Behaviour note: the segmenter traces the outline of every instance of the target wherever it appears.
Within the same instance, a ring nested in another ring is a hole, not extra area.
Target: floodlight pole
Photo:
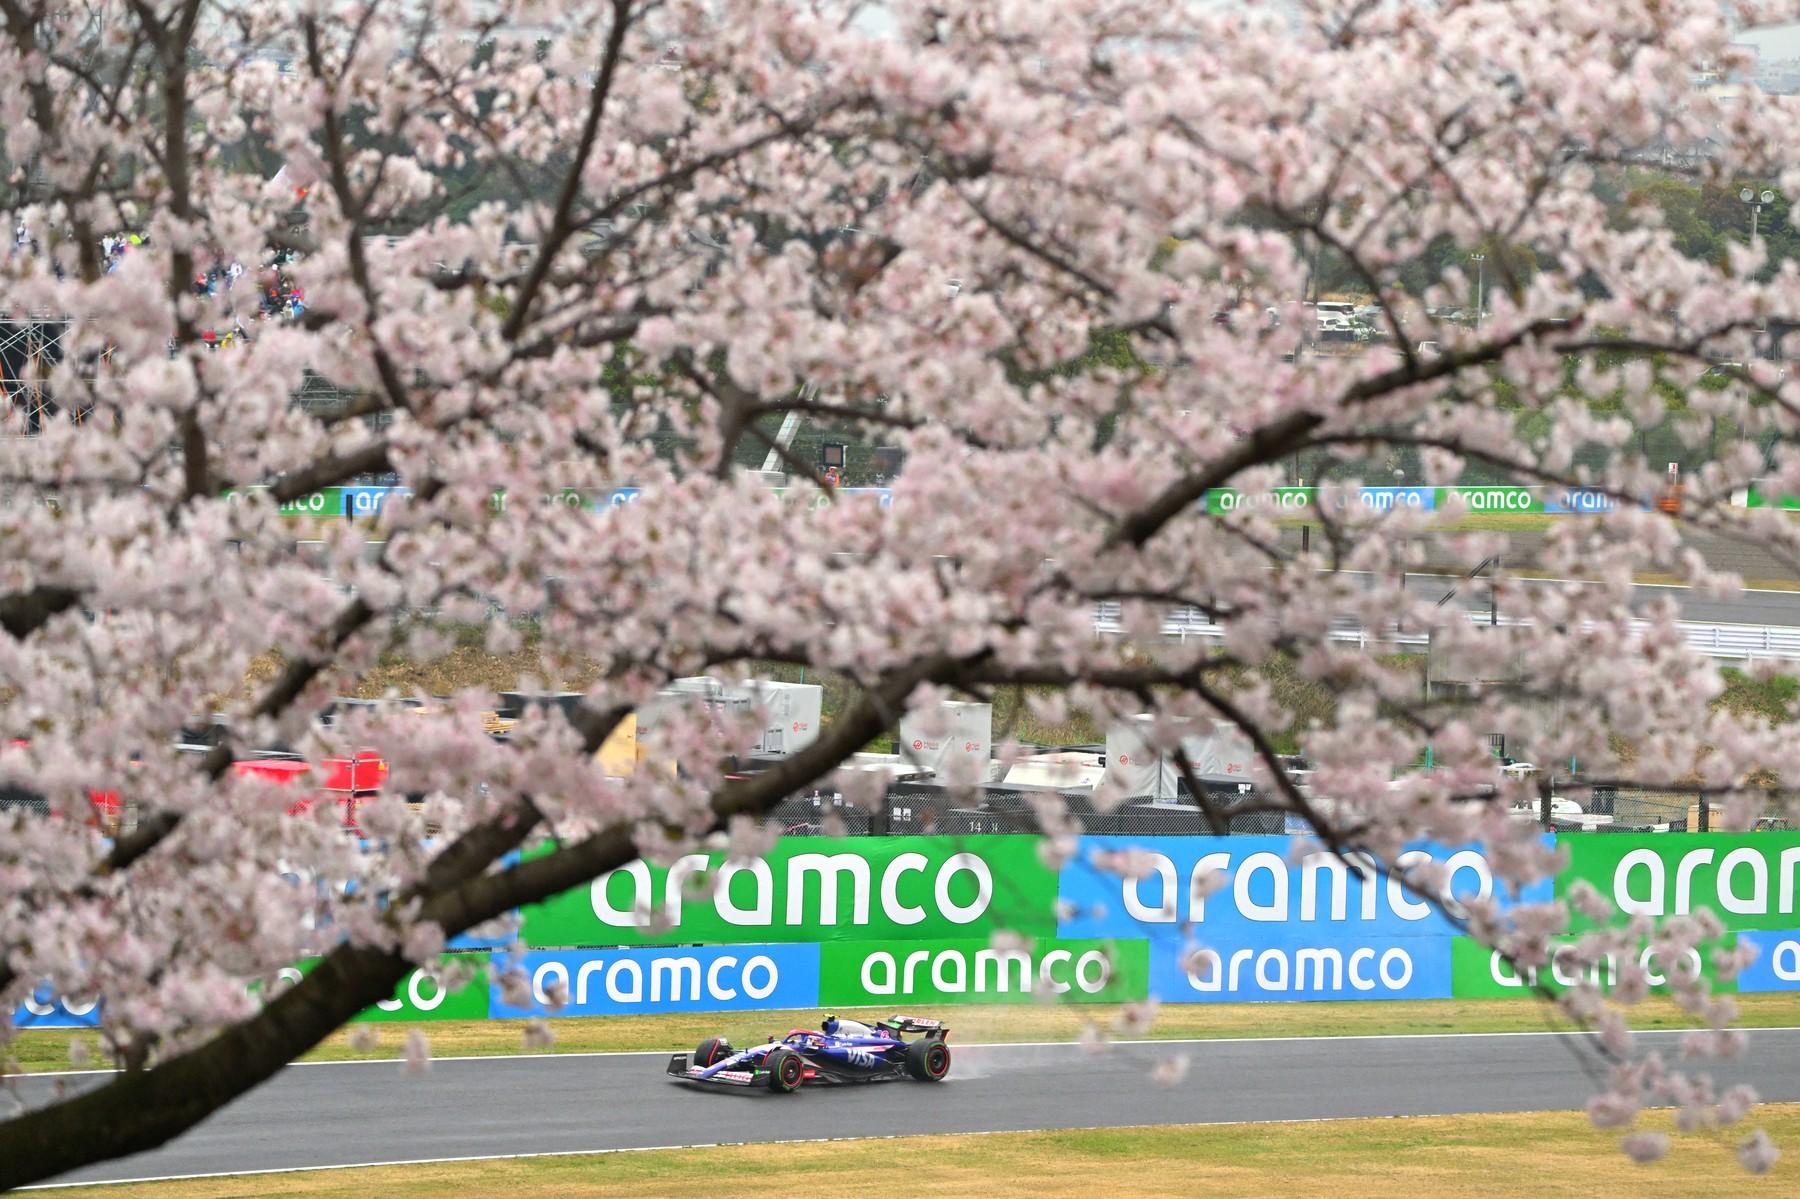
[[[1770,189],[1764,189],[1760,193],[1750,187],[1743,187],[1739,193],[1740,200],[1750,206],[1752,215],[1750,235],[1750,241],[1753,245],[1758,234],[1760,212],[1763,205],[1773,203],[1776,194]]]
[[[1477,320],[1476,327],[1478,332],[1482,329],[1485,313],[1484,286],[1484,272],[1485,254],[1472,254],[1471,257],[1477,267]]]

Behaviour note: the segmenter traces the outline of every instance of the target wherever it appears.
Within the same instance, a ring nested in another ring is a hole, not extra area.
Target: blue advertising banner
[[[819,509],[828,507],[839,499],[862,499],[873,500],[879,507],[889,508],[893,507],[894,494],[892,488],[874,487],[839,487],[830,495],[812,488],[775,488],[775,492],[788,502],[792,502],[796,498],[810,509]]]
[[[1409,508],[1423,510],[1436,510],[1437,487],[1422,487],[1367,486],[1360,489],[1359,500],[1363,507],[1382,511],[1399,508]]]
[[[14,1012],[13,1027],[20,1029],[81,1029],[97,1027],[99,1022],[98,1001],[66,1003],[54,996],[49,987],[40,985]]]
[[[402,487],[359,486],[343,488],[344,506],[344,516],[354,519],[379,517],[389,500],[403,499],[411,495],[411,489]]]
[[[579,1016],[778,1009],[816,1006],[820,991],[820,947],[816,944],[774,944],[714,947],[634,948],[527,952],[509,960],[530,980],[532,1005],[509,1006],[498,983],[491,986],[489,1013],[495,1019],[546,1015]],[[545,1004],[554,985],[566,991],[568,1005],[552,1013]],[[509,958],[495,955],[496,969],[503,969]]]
[[[1610,512],[1618,508],[1618,501],[1613,496],[1601,490],[1589,489],[1573,489],[1564,491],[1553,490],[1546,492],[1542,511],[1553,514],[1594,513]]]
[[[1199,936],[1193,940],[1160,937],[1150,942],[1149,997],[1167,1003],[1347,1000],[1442,999],[1452,997],[1452,936],[1347,936],[1342,929],[1304,929],[1268,927],[1247,935]]]
[[[1737,933],[1738,943],[1754,945],[1759,950],[1754,960],[1739,973],[1736,988],[1741,992],[1800,991],[1800,930],[1787,931],[1748,930]]]
[[[1321,943],[1348,944],[1348,938],[1453,936],[1459,930],[1396,877],[1380,877],[1371,866],[1348,866],[1305,837],[1283,836],[1210,837],[1086,837],[1060,874],[1058,937],[1090,938],[1146,936],[1166,941],[1190,924],[1201,939],[1254,938],[1267,942],[1295,936],[1321,938]],[[1401,855],[1402,865],[1427,859],[1443,863],[1450,872],[1449,896],[1456,900],[1495,895],[1503,909],[1520,902],[1549,902],[1553,897],[1549,879],[1516,897],[1495,890],[1491,869],[1479,849],[1421,845]]]
[[[449,938],[446,948],[452,951],[461,951],[481,949],[494,950],[509,948],[518,942],[516,922],[518,914],[514,909],[515,926],[512,932],[503,934],[479,935],[472,931]],[[303,871],[289,867],[282,870],[282,877],[294,886],[314,888],[323,897],[329,899],[335,889],[348,896],[357,890],[353,879],[330,885],[310,871]],[[512,869],[521,859],[521,851],[513,850],[502,856],[498,864],[502,870]],[[378,849],[385,853],[390,847],[363,837],[358,843],[359,850],[368,853]],[[434,847],[434,839],[427,837],[418,842],[421,849],[429,853]],[[383,897],[378,903],[385,909],[388,900]]]

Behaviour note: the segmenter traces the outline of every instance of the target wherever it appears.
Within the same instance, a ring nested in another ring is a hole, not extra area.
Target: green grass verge
[[[1041,1199],[1045,1196],[1205,1196],[1414,1195],[1453,1199],[1504,1195],[1548,1199],[1651,1193],[1663,1199],[1794,1194],[1800,1187],[1800,1155],[1789,1155],[1764,1177],[1748,1177],[1737,1167],[1731,1148],[1747,1128],[1674,1136],[1672,1153],[1651,1165],[1633,1165],[1618,1150],[1619,1133],[1596,1130],[1578,1113],[1542,1113],[1141,1128],[876,1139],[404,1166],[73,1189],[52,1193],[106,1199],[245,1199],[252,1196],[304,1196],[310,1199],[437,1199],[444,1194],[505,1195],[513,1199],[610,1199],[651,1194],[676,1199],[710,1199],[723,1193],[852,1194],[868,1199],[976,1195],[989,1199]],[[1762,1127],[1779,1143],[1800,1140],[1800,1105],[1769,1105],[1754,1112],[1746,1127]],[[1673,1123],[1667,1112],[1647,1115],[1645,1128],[1668,1130]]]
[[[1557,523],[1573,519],[1567,515],[1542,513],[1516,513],[1468,512],[1433,526],[1444,531],[1454,532],[1545,532]]]
[[[1128,1033],[1119,1005],[986,1005],[928,1009],[951,1025],[954,1042],[1072,1042],[1093,1026],[1111,1036],[1156,1039],[1202,1039],[1538,1031],[1569,1028],[1549,1006],[1531,999],[1505,999],[1269,1004],[1164,1005],[1147,1031]],[[700,1039],[722,1033],[737,1043],[817,1023],[822,1013],[815,1008],[771,1012],[570,1018],[549,1021],[556,1040],[547,1052],[669,1051],[692,1048]],[[376,1034],[374,1045],[354,1046],[351,1032],[341,1030],[303,1060],[327,1061],[392,1058],[412,1027],[424,1032],[436,1057],[525,1053],[522,1021],[490,1020],[365,1025]],[[69,1069],[71,1041],[83,1040],[96,1064],[105,1060],[95,1036],[64,1031],[24,1031],[10,1048],[22,1071]],[[1743,1027],[1800,1027],[1800,992],[1738,995]],[[1669,1000],[1654,996],[1631,1011],[1634,1028],[1693,1028],[1692,1020]],[[880,1019],[896,1009],[842,1009],[838,1014],[860,1019]]]

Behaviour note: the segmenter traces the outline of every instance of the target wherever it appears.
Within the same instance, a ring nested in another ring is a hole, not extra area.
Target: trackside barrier
[[[1701,655],[1723,660],[1800,659],[1800,627],[1725,624],[1681,621],[1675,622],[1684,634],[1690,649]],[[1345,621],[1338,621],[1330,628],[1329,637],[1335,642],[1357,645],[1359,649],[1421,648],[1430,645],[1429,633],[1401,631],[1395,624],[1375,631]],[[1223,639],[1227,629],[1196,608],[1180,608],[1169,613],[1162,622],[1162,637],[1172,640]],[[1096,635],[1115,636],[1123,634],[1120,604],[1104,603],[1095,606],[1094,627]],[[1489,626],[1491,619],[1486,611],[1464,610],[1463,614],[1472,624]],[[1529,620],[1501,616],[1493,623],[1508,628],[1531,627]],[[1640,636],[1651,627],[1649,622],[1633,620],[1630,625],[1633,636]],[[1584,622],[1583,628],[1593,627],[1591,622]]]
[[[1301,836],[1082,837],[1068,861],[1046,860],[1044,839],[1033,836],[808,839],[735,870],[717,854],[666,869],[633,864],[524,913],[524,947],[445,958],[516,975],[524,984],[505,988],[478,969],[463,983],[444,982],[444,968],[418,969],[359,1020],[393,1021],[747,1011],[816,1007],[1045,1001],[1185,1003],[1527,996],[1533,977],[1556,990],[1587,980],[1610,988],[1628,962],[1643,966],[1654,990],[1676,972],[1697,972],[1722,992],[1800,991],[1800,832],[1652,834],[1544,833],[1567,853],[1568,868],[1516,895],[1498,887],[1481,848],[1415,845],[1401,857],[1402,868],[1430,860],[1447,872],[1450,902],[1492,896],[1501,909],[1564,897],[1577,880],[1591,884],[1621,912],[1658,922],[1706,907],[1719,916],[1725,934],[1674,961],[1663,961],[1648,939],[1618,956],[1580,965],[1559,950],[1540,972],[1520,974],[1402,882],[1354,858],[1341,862]],[[91,999],[63,1003],[41,989],[15,1012],[20,1028],[80,1028],[96,1024],[101,1006]],[[1756,960],[1735,979],[1718,977],[1714,954],[1741,941],[1757,948]],[[572,937],[588,947],[543,945]],[[1565,945],[1585,927],[1578,916]]]
[[[1603,490],[1533,486],[1414,487],[1365,487],[1352,491],[1338,507],[1382,511],[1401,509],[1440,511],[1460,505],[1474,513],[1534,513],[1556,515],[1600,514],[1618,508],[1618,499]],[[355,486],[328,488],[280,505],[283,516],[377,518],[389,503],[405,503],[413,493],[406,487]],[[1260,494],[1226,488],[1209,490],[1195,506],[1215,516],[1261,507],[1302,514],[1320,505],[1320,489],[1313,487],[1279,487]],[[643,493],[636,486],[599,489],[567,489],[534,497],[531,502],[604,512],[637,501]],[[835,497],[872,500],[885,508],[895,505],[895,489],[883,487],[845,487],[836,489]],[[831,502],[818,490],[773,488],[778,495],[791,495],[816,508]],[[516,500],[498,491],[491,500],[494,511],[503,513]],[[266,486],[256,485],[224,493],[229,500],[245,492],[266,491]],[[1747,493],[1749,506],[1764,505],[1753,489]]]
[[[351,486],[326,488],[280,505],[278,511],[281,516],[300,517],[371,519],[379,517],[389,504],[405,504],[413,493],[407,487]],[[566,489],[537,496],[528,502],[599,512],[608,511],[636,502],[642,493],[636,486],[601,489]],[[887,488],[838,488],[835,494],[839,497],[873,500],[883,507],[893,506],[893,491]],[[503,491],[496,491],[489,502],[494,513],[503,513],[516,502]],[[815,491],[794,490],[792,495],[803,498],[812,508],[829,503],[825,496]],[[267,485],[228,490],[223,497],[234,502],[240,495],[267,490]],[[787,490],[776,488],[777,495]]]

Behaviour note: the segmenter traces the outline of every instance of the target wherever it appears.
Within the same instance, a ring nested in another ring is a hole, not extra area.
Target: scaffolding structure
[[[0,399],[4,404],[5,425],[11,432],[31,435],[41,432],[47,423],[59,410],[50,391],[49,376],[61,361],[69,326],[68,320],[26,315],[0,314]]]
[[[0,312],[0,427],[6,434],[31,436],[43,432],[51,420],[65,412],[53,395],[50,379],[70,343],[71,323],[67,318],[38,317]],[[356,396],[309,369],[292,399],[295,405],[317,416],[340,411],[354,402]],[[79,425],[87,409],[80,407],[66,414]],[[367,423],[386,424],[386,420]]]

